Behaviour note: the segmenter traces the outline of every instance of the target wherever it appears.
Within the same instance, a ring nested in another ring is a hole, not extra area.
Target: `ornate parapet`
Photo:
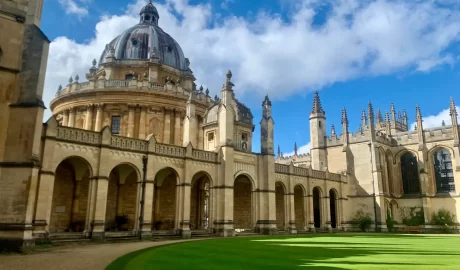
[[[313,170],[310,166],[310,168],[306,168],[298,167],[292,165],[287,165],[283,164],[275,163],[275,173],[292,175],[296,176],[300,176],[310,178],[320,179],[339,182],[346,182],[346,176],[341,174],[333,173],[326,171]]]
[[[182,159],[190,158],[194,160],[211,163],[219,163],[218,154],[215,152],[200,150],[191,148],[165,144],[157,143],[153,137],[148,140],[135,139],[111,134],[108,127],[106,127],[99,132],[91,131],[75,128],[59,126],[55,118],[51,117],[45,125],[43,134],[45,140],[48,139],[59,141],[76,145],[89,145],[94,147],[115,149],[127,152],[141,153],[146,155],[151,154],[160,156],[164,156]]]

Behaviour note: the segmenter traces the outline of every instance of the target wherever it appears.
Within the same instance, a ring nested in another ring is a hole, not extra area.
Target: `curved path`
[[[26,255],[0,255],[0,269],[19,270],[26,270],[30,269],[39,270],[53,270],[57,269],[74,270],[95,270],[104,269],[110,263],[117,258],[125,254],[138,250],[150,247],[159,246],[175,243],[191,241],[204,240],[204,239],[175,240],[157,241],[159,242],[148,241],[124,243],[95,244],[54,247],[47,249],[38,248],[36,252]]]

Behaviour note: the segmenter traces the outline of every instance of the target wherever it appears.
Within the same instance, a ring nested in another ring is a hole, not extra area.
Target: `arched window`
[[[405,194],[409,194],[420,193],[420,184],[418,170],[417,160],[416,156],[408,152],[401,156],[401,171],[403,186],[403,190]]]
[[[449,152],[445,149],[441,149],[434,152],[433,156],[434,168],[434,172],[436,183],[437,191],[438,193],[455,192],[454,176],[453,173],[451,156]]]

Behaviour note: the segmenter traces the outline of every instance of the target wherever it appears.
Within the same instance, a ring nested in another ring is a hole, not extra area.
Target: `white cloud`
[[[442,121],[444,121],[446,126],[447,125],[451,125],[452,123],[449,109],[447,109],[440,112],[436,115],[422,116],[423,122],[423,127],[424,129],[429,128],[438,127],[442,126]],[[410,130],[414,130],[415,126],[416,126],[416,122],[413,122],[410,126]],[[457,113],[458,112],[460,112],[460,107],[456,106]],[[460,118],[457,116],[458,121],[460,121]]]
[[[88,8],[86,4],[88,4],[90,0],[82,0],[78,1],[74,0],[59,0],[59,2],[62,6],[67,14],[71,14],[76,15],[80,18],[84,16],[88,15]]]
[[[308,144],[299,147],[297,151],[297,154],[300,155],[310,153],[310,143],[306,143]],[[283,153],[283,156],[292,156],[294,155],[294,151],[287,153]]]
[[[460,30],[460,8],[439,7],[435,1],[391,0],[361,1],[355,0],[335,0],[332,11],[322,26],[313,26],[312,22],[317,11],[318,1],[293,1],[295,7],[289,16],[290,21],[283,21],[278,14],[260,13],[252,20],[241,17],[231,16],[223,18],[220,14],[215,14],[209,4],[192,5],[186,0],[167,0],[164,5],[155,4],[160,14],[160,26],[180,43],[185,54],[189,59],[198,83],[210,88],[212,94],[217,93],[224,80],[227,68],[232,70],[238,96],[246,90],[261,96],[268,93],[273,99],[287,97],[295,93],[317,89],[334,83],[362,77],[389,74],[403,70],[427,72],[443,64],[451,64],[458,60],[446,51],[447,47],[458,41]],[[49,104],[59,84],[65,84],[70,76],[78,74],[83,78],[93,58],[98,59],[106,44],[127,28],[137,23],[139,11],[147,1],[139,0],[127,6],[125,15],[102,17],[96,28],[95,36],[85,43],[74,42],[70,37],[59,37],[52,41],[45,85],[45,103]],[[75,0],[61,0],[65,3],[75,3]]]

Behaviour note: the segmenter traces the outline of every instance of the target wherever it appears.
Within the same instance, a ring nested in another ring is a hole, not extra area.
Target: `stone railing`
[[[140,151],[146,151],[147,149],[147,141],[118,136],[112,136],[110,145],[118,148],[131,150]]]
[[[192,153],[192,157],[197,160],[211,162],[216,162],[218,161],[218,157],[217,153],[208,151],[198,150],[194,149]]]
[[[338,182],[342,181],[342,176],[341,174],[326,172],[325,171],[313,170],[308,168],[293,166],[292,171],[292,175],[322,179],[334,181],[338,181]],[[290,165],[275,163],[275,173],[286,174],[291,174],[290,171]]]
[[[59,139],[81,143],[99,145],[101,142],[101,134],[98,132],[89,131],[85,130],[78,129],[66,127],[58,126],[57,129],[56,138]]]
[[[157,143],[155,146],[155,153],[161,155],[174,157],[185,158],[186,149],[187,148],[178,146],[162,144]]]
[[[98,90],[108,88],[106,89],[122,88],[135,89],[167,93],[181,96],[185,98],[189,98],[190,90],[186,89],[179,85],[168,84],[162,85],[156,82],[152,82],[145,80],[112,80],[100,79],[95,81],[86,82],[78,83],[80,82],[75,82],[68,85],[64,88],[57,91],[56,97],[63,95],[77,92],[87,90],[96,89]],[[213,102],[208,94],[207,94],[201,89],[193,92],[193,96],[195,100],[203,102],[209,103]]]

